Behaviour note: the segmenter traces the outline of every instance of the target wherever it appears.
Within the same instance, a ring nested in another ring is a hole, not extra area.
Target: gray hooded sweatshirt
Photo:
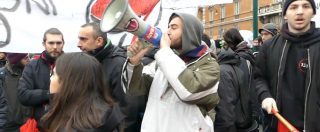
[[[175,13],[172,15],[176,15],[181,18],[184,24],[182,39],[182,51],[180,56],[174,53],[174,51],[168,47],[159,49],[155,56],[155,60],[158,68],[156,68],[154,74],[142,74],[143,65],[134,66],[129,64],[126,68],[126,74],[129,81],[126,91],[128,94],[135,95],[148,95],[148,100],[141,128],[141,132],[175,132],[179,131],[188,132],[200,131],[213,132],[213,120],[209,117],[208,112],[212,110],[217,104],[219,100],[217,91],[219,76],[219,66],[214,57],[208,52],[206,52],[200,56],[194,58],[187,63],[180,58],[181,54],[183,56],[200,46],[203,29],[201,22],[195,17],[191,15],[180,13]],[[171,16],[170,21],[172,20],[173,16]]]

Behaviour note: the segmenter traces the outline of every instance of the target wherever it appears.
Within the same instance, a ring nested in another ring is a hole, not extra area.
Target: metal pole
[[[253,39],[257,38],[258,36],[258,0],[253,0],[253,15],[252,13],[253,17]]]

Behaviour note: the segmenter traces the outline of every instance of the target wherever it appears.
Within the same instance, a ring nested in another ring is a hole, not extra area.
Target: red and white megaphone
[[[153,26],[152,26],[141,19],[135,14],[129,5],[128,0],[113,0],[106,8],[105,12],[104,12],[100,23],[100,27],[102,31],[112,33],[116,33],[120,32],[125,31],[129,32],[151,43],[155,46],[158,47],[160,44],[162,33],[160,29]]]

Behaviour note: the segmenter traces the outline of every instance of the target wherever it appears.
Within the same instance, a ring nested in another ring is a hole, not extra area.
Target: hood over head
[[[169,24],[175,16],[178,16],[182,21],[183,25],[182,44],[182,51],[181,55],[182,55],[200,46],[203,33],[203,29],[204,31],[202,24],[198,18],[190,14],[182,13],[174,13],[170,16],[169,20]]]

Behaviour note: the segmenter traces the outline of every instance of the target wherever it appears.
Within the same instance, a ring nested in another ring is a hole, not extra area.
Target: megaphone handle
[[[141,41],[141,46],[140,44],[141,47],[138,47],[143,49],[151,46],[154,46],[152,44],[142,38],[139,38],[140,43]],[[127,57],[131,57],[135,55],[131,52],[129,51],[128,51],[127,52]],[[131,44],[136,44],[134,42],[137,41],[138,37],[137,39],[135,39],[133,43]]]

